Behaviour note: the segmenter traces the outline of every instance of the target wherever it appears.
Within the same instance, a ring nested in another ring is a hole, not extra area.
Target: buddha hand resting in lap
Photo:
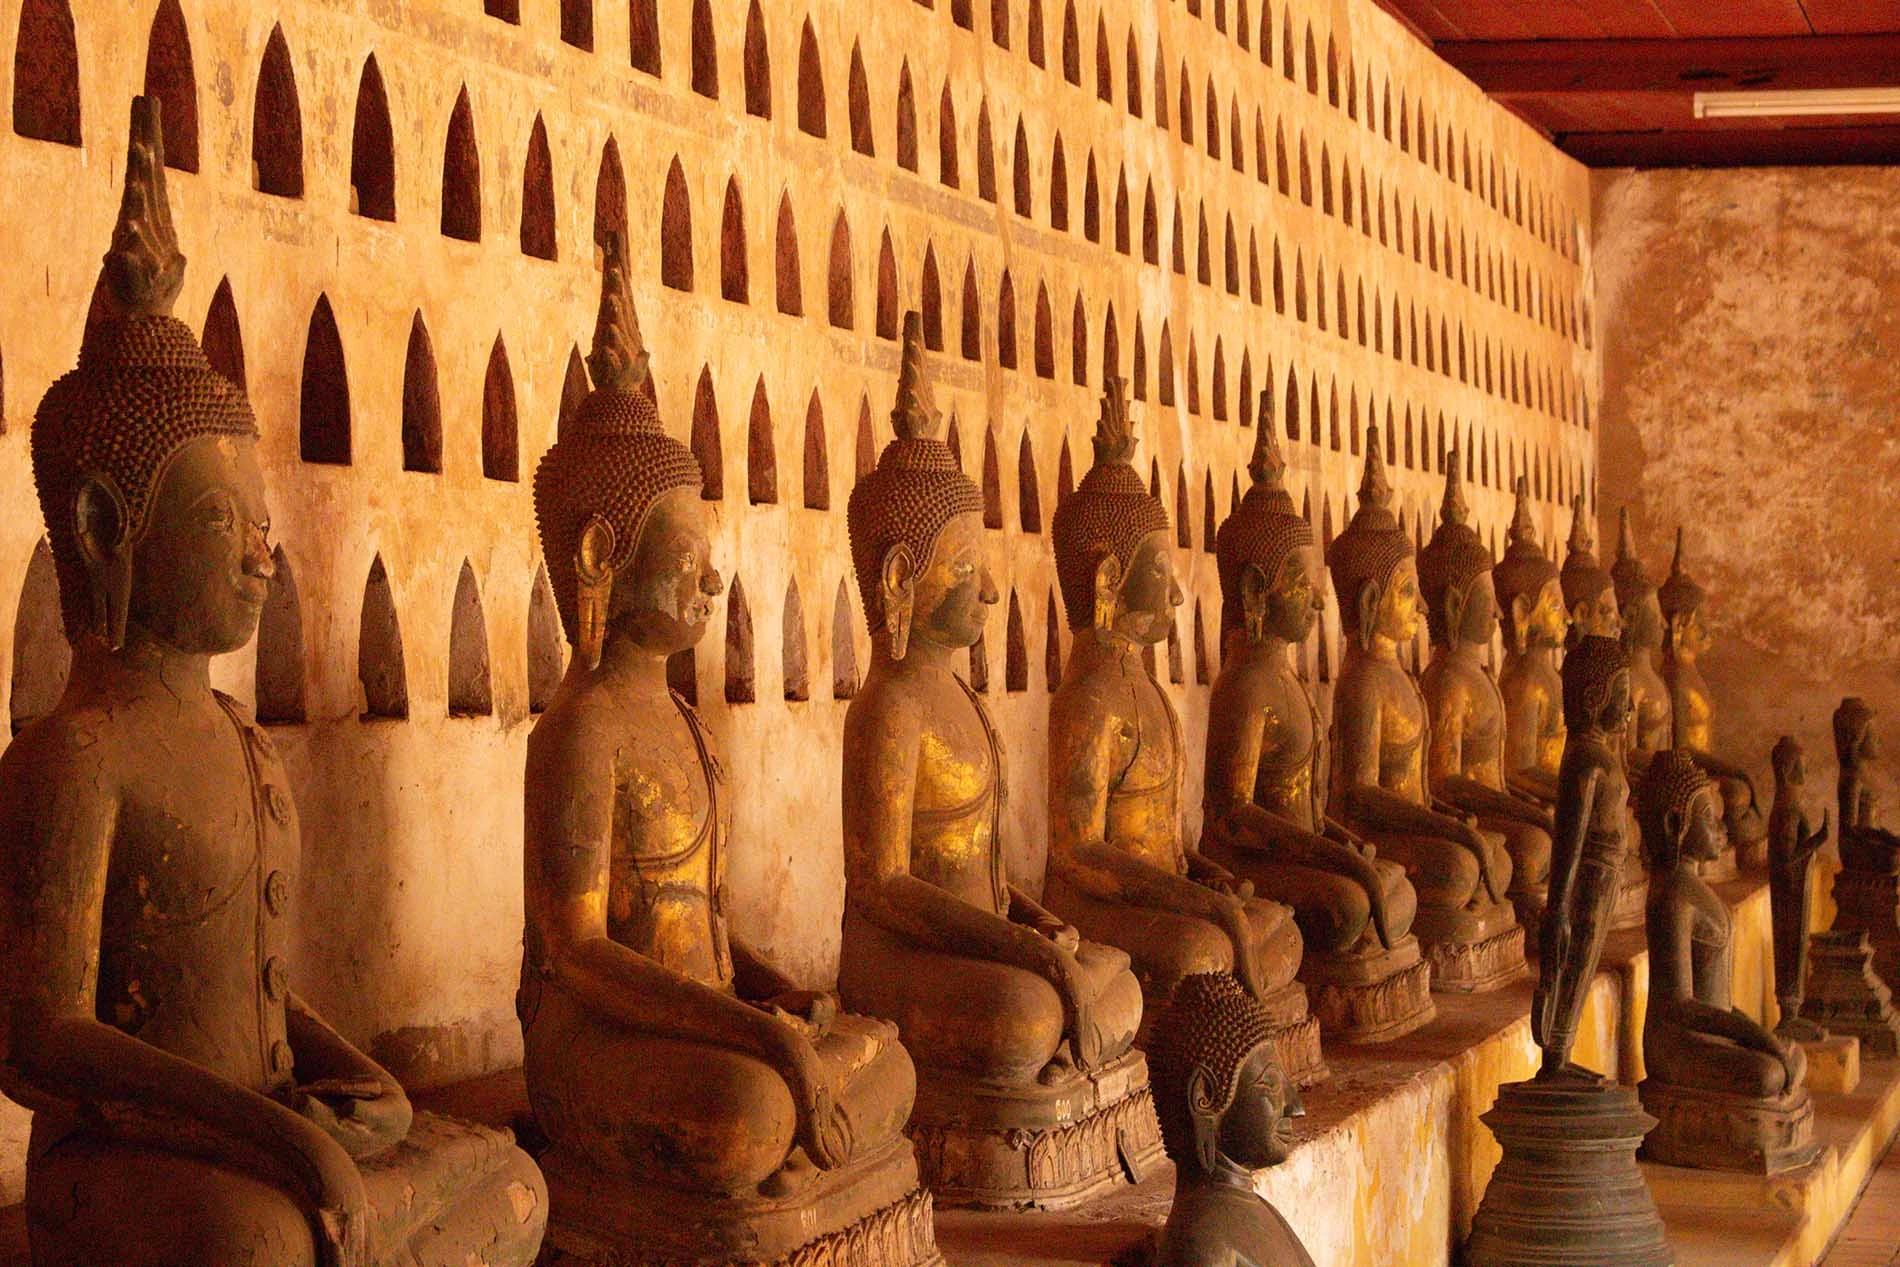
[[[1814,1153],[1811,1104],[1804,1086],[1805,1055],[1733,1006],[1731,923],[1727,905],[1688,864],[1717,857],[1725,844],[1718,795],[1696,759],[1683,749],[1657,753],[1638,786],[1638,815],[1651,869],[1647,922],[1651,985],[1643,1041],[1646,1077],[1640,1087],[1644,1108],[1659,1120],[1644,1144],[1644,1156],[1667,1164],[1772,1172],[1805,1163]]]
[[[977,641],[998,594],[983,559],[982,498],[939,435],[941,419],[929,396],[918,315],[906,314],[901,375],[892,419],[896,437],[851,495],[848,512],[853,558],[873,643],[872,665],[846,716],[843,797],[847,894],[838,986],[847,1005],[895,1021],[919,1068],[919,1098],[911,1129],[938,1200],[998,1206],[1072,1204],[1159,1153],[1144,1059],[1130,1048],[1141,1017],[1141,994],[1124,953],[1087,941],[1008,880],[1000,835],[1007,784],[1003,747],[979,696],[953,672],[954,659]]]
[[[866,1221],[878,1264],[936,1262],[928,1209],[902,1129],[914,1101],[914,1071],[890,1024],[841,1012],[833,995],[800,989],[730,929],[726,880],[730,791],[702,720],[666,683],[666,657],[699,642],[723,583],[709,562],[699,463],[663,431],[644,389],[647,371],[627,281],[623,241],[609,242],[600,315],[588,364],[594,385],[536,471],[535,499],[550,582],[575,654],[562,684],[528,740],[525,811],[526,938],[519,999],[531,1107],[553,1147],[545,1157],[554,1198],[553,1246],[580,1261],[620,1262],[628,1248],[694,1262],[768,1260]]]
[[[1309,639],[1324,607],[1322,566],[1311,526],[1295,511],[1284,485],[1270,390],[1262,393],[1250,488],[1218,530],[1216,552],[1222,588],[1224,655],[1210,696],[1205,768],[1203,847],[1209,858],[1256,886],[1256,891],[1292,905],[1304,942],[1300,978],[1313,993],[1313,1009],[1328,1037],[1357,1043],[1393,1039],[1432,1019],[1428,970],[1411,929],[1419,899],[1403,868],[1326,814],[1328,752],[1318,707],[1290,663],[1294,647]]]
[[[1182,841],[1180,797],[1186,761],[1179,720],[1169,698],[1143,662],[1142,650],[1167,639],[1182,595],[1174,575],[1169,518],[1129,463],[1135,443],[1121,380],[1111,378],[1104,393],[1092,469],[1056,511],[1052,525],[1058,577],[1074,643],[1060,686],[1050,700],[1048,902],[1087,935],[1116,945],[1130,954],[1151,1014],[1157,1014],[1184,975],[1230,970],[1280,1025],[1282,1064],[1298,1083],[1323,1076],[1317,1027],[1308,1016],[1304,989],[1296,979],[1303,945],[1290,908],[1252,895],[1252,886]]]
[[[1505,701],[1483,658],[1498,627],[1498,605],[1493,582],[1494,557],[1469,524],[1469,509],[1463,498],[1461,457],[1455,447],[1448,456],[1448,477],[1437,530],[1417,560],[1433,653],[1421,681],[1432,728],[1426,763],[1433,795],[1461,812],[1476,815],[1482,829],[1501,835],[1512,861],[1511,899],[1523,926],[1535,929],[1541,921],[1550,874],[1552,817],[1548,809],[1525,794],[1507,787],[1504,768]]]
[[[49,388],[36,417],[30,447],[75,660],[55,710],[17,736],[0,759],[0,1088],[35,1111],[26,1175],[26,1215],[34,1267],[462,1267],[471,1261],[523,1267],[535,1259],[548,1210],[538,1170],[504,1133],[415,1113],[394,1078],[337,1033],[295,992],[289,959],[300,840],[286,774],[269,740],[242,706],[209,686],[210,657],[239,649],[254,635],[273,570],[255,421],[242,389],[213,371],[189,330],[169,314],[186,265],[169,222],[158,102],[134,100],[124,200],[100,291],[104,314],[88,330],[77,368]]]
[[[1430,728],[1424,697],[1397,657],[1396,646],[1416,636],[1420,614],[1419,580],[1411,543],[1389,508],[1390,496],[1377,428],[1368,428],[1366,464],[1356,514],[1328,550],[1347,648],[1334,698],[1334,799],[1349,827],[1376,842],[1382,856],[1402,863],[1418,892],[1419,911],[1413,928],[1430,953],[1434,989],[1465,991],[1497,988],[1523,973],[1523,932],[1508,900],[1514,868],[1501,836],[1481,830],[1475,817],[1445,808],[1428,794],[1426,752]]]

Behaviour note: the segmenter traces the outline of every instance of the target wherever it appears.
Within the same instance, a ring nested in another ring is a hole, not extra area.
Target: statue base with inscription
[[[760,1193],[723,1197],[608,1177],[584,1163],[571,1163],[555,1148],[537,1159],[548,1182],[554,1212],[539,1267],[709,1267],[713,1264],[791,1267],[943,1267],[935,1240],[931,1193],[919,1187],[917,1167],[901,1136],[877,1153],[834,1171],[814,1171],[803,1186],[783,1197]],[[819,1226],[837,1229],[813,1236]]]
[[[1874,951],[1865,932],[1855,929],[1838,929],[1811,935],[1809,966],[1800,1016],[1833,1034],[1858,1038],[1863,1055],[1889,1059],[1900,1054],[1900,1018],[1893,1009],[1891,993],[1874,967]]]
[[[995,1209],[1067,1209],[1147,1174],[1163,1157],[1144,1055],[1135,1049],[1092,1074],[1076,1073],[1049,1086],[1005,1087],[935,1071],[919,1083],[917,1102],[908,1129],[925,1183],[941,1205]]]
[[[1864,931],[1872,944],[1874,953],[1874,970],[1881,981],[1890,982],[1900,977],[1900,874],[1849,867],[1837,873],[1833,883],[1833,895],[1837,910],[1835,929]]]
[[[1353,1045],[1390,1042],[1431,1022],[1437,1013],[1431,997],[1431,969],[1422,957],[1416,936],[1408,934],[1389,949],[1378,945],[1334,955],[1306,953],[1298,977],[1307,986],[1310,1011],[1329,1040]]]
[[[1648,1077],[1638,1086],[1642,1107],[1658,1121],[1643,1143],[1642,1159],[1669,1165],[1772,1175],[1805,1165],[1817,1157],[1812,1099],[1804,1086],[1774,1098],[1757,1099],[1664,1084]]]
[[[1636,1160],[1636,1150],[1656,1120],[1644,1113],[1635,1091],[1614,1082],[1582,1072],[1500,1086],[1494,1107],[1480,1117],[1503,1149],[1474,1219],[1464,1259],[1471,1267],[1669,1267],[1674,1261],[1660,1216]]]

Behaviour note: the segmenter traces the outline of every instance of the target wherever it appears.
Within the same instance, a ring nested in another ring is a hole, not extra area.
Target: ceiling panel
[[[1900,32],[1900,2],[1870,3],[1866,0],[1801,0],[1811,27],[1819,34],[1871,34]]]
[[[1655,0],[1680,37],[1700,38],[1803,35],[1813,33],[1799,0]]]

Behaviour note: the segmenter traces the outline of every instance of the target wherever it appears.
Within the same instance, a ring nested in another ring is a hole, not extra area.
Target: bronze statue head
[[[920,315],[912,311],[905,313],[900,376],[892,416],[895,438],[884,450],[875,469],[860,480],[848,499],[847,522],[854,565],[869,627],[895,661],[904,659],[913,636],[950,649],[971,646],[981,637],[988,608],[999,600],[982,552],[982,496],[941,437],[942,418],[933,401],[926,371]]]
[[[268,517],[256,453],[257,427],[244,391],[212,369],[192,332],[169,313],[183,282],[185,262],[171,222],[166,186],[160,104],[143,95],[133,101],[123,197],[110,249],[104,258],[103,316],[87,330],[76,367],[49,387],[34,418],[30,446],[34,475],[58,577],[65,628],[75,647],[90,640],[112,651],[126,643],[128,628],[176,650],[207,655],[236,650],[254,634],[272,570]]]
[[[1678,526],[1670,573],[1658,590],[1659,609],[1664,621],[1665,649],[1674,655],[1692,658],[1707,646],[1707,636],[1699,612],[1706,595],[1705,589],[1688,574],[1684,565],[1684,530]]]
[[[1505,641],[1512,650],[1521,653],[1532,645],[1558,646],[1563,642],[1567,623],[1558,567],[1543,553],[1531,515],[1528,480],[1520,475],[1516,487],[1516,501],[1506,554],[1493,573]]]
[[[1727,843],[1721,808],[1714,785],[1686,750],[1667,749],[1656,752],[1636,788],[1636,815],[1652,869],[1672,871],[1683,858],[1706,860],[1719,856]]]
[[[1387,480],[1377,427],[1367,426],[1364,472],[1358,494],[1360,503],[1351,520],[1327,549],[1326,557],[1340,605],[1341,625],[1364,649],[1378,636],[1403,644],[1415,635],[1419,618],[1419,578],[1411,541],[1388,507],[1393,493]]]
[[[1782,735],[1771,750],[1771,765],[1778,783],[1793,787],[1805,785],[1805,752],[1800,742],[1791,735]]]
[[[1878,757],[1876,733],[1873,728],[1874,712],[1862,697],[1845,697],[1832,716],[1832,726],[1838,762],[1844,767],[1858,763],[1861,759]]]
[[[1165,641],[1183,595],[1175,579],[1167,512],[1158,498],[1150,494],[1130,462],[1136,443],[1123,380],[1112,377],[1106,382],[1094,442],[1094,465],[1052,516],[1051,529],[1060,590],[1071,628],[1095,627],[1122,633],[1141,643]]]
[[[1650,579],[1636,550],[1628,505],[1619,509],[1619,529],[1617,554],[1610,570],[1622,627],[1621,638],[1632,651],[1658,651],[1663,644],[1663,622],[1656,586]]]
[[[1166,1153],[1184,1173],[1211,1174],[1222,1158],[1244,1170],[1258,1170],[1286,1160],[1294,1141],[1290,1118],[1304,1115],[1298,1091],[1287,1081],[1273,1058],[1272,1024],[1265,1010],[1229,973],[1199,973],[1183,978],[1170,1005],[1155,1027],[1149,1053],[1152,1086]]]
[[[1459,451],[1454,447],[1447,456],[1447,480],[1437,530],[1418,556],[1417,565],[1422,593],[1427,606],[1427,622],[1434,645],[1488,644],[1497,627],[1498,612],[1492,576],[1496,559],[1469,523],[1470,512],[1462,491],[1462,464]]]
[[[1574,736],[1592,728],[1604,733],[1619,732],[1627,721],[1632,702],[1629,653],[1616,638],[1587,633],[1568,651],[1562,668],[1563,708],[1567,731]]]
[[[1324,607],[1319,557],[1310,523],[1295,511],[1283,479],[1285,464],[1276,441],[1271,389],[1262,391],[1254,452],[1249,467],[1253,483],[1216,531],[1216,558],[1223,599],[1222,630],[1244,628],[1250,643],[1258,643],[1268,634],[1292,644],[1306,640]]]
[[[1581,493],[1574,499],[1572,525],[1567,554],[1560,573],[1560,583],[1573,639],[1585,635],[1620,636],[1621,628],[1618,597],[1612,576],[1598,561],[1593,525],[1585,497]]]
[[[568,638],[585,664],[596,668],[609,633],[624,636],[651,653],[663,655],[694,645],[703,633],[723,583],[708,561],[708,541],[698,494],[703,473],[691,451],[664,433],[647,389],[647,359],[631,297],[624,237],[616,232],[607,243],[600,309],[588,364],[594,387],[568,420],[534,473],[534,499],[549,579]]]

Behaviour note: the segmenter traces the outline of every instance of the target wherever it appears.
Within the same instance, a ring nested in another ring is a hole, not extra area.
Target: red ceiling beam
[[[1760,89],[1813,89],[1900,86],[1900,34],[1741,38],[1476,41],[1438,41],[1433,51],[1490,94],[1545,94]]]
[[[1900,165],[1900,127],[1816,127],[1763,130],[1665,130],[1642,132],[1576,132],[1559,134],[1554,141],[1567,153],[1589,167],[1699,167]]]

